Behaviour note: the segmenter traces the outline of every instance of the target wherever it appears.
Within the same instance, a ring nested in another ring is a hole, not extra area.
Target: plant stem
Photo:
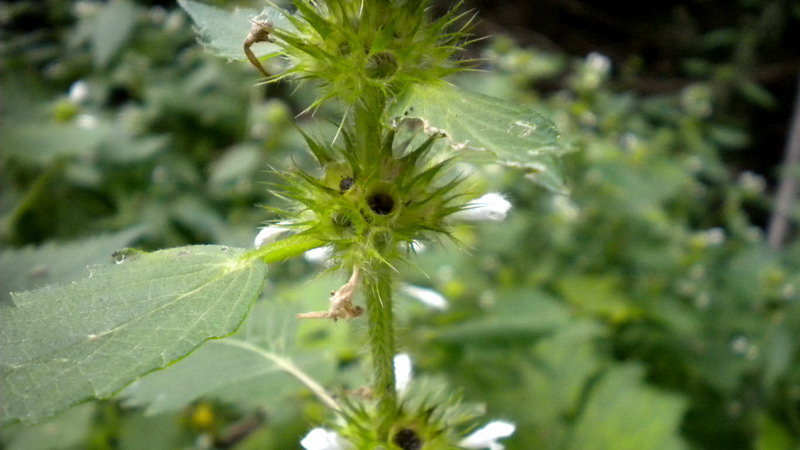
[[[386,263],[378,262],[364,269],[363,288],[366,299],[369,325],[368,333],[373,369],[372,391],[377,401],[377,429],[378,437],[384,441],[388,441],[388,433],[397,414],[397,402],[393,362],[395,351],[395,341],[392,306],[392,270]]]
[[[358,151],[358,157],[362,164],[369,164],[382,161],[376,157],[381,146],[381,140],[384,128],[381,121],[382,115],[386,105],[386,99],[381,93],[373,90],[365,89],[360,100],[353,105],[353,121],[355,132],[356,148]]]
[[[305,234],[295,234],[287,237],[250,250],[243,255],[242,260],[262,259],[266,263],[271,263],[280,262],[303,253],[303,252],[326,245],[326,242],[317,239]]]
[[[781,181],[777,193],[768,232],[768,241],[771,247],[776,250],[781,248],[789,232],[790,221],[792,206],[795,200],[800,182],[800,177],[797,166],[800,161],[800,76],[798,76],[797,90],[793,115],[790,126],[790,130],[785,149],[785,158],[782,166]]]

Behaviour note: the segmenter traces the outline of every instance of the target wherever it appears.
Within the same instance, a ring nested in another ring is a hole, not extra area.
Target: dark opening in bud
[[[374,212],[381,215],[385,215],[389,213],[393,210],[394,206],[394,201],[391,196],[384,193],[379,192],[372,195],[367,199],[370,209]]]
[[[398,70],[398,63],[394,54],[387,51],[383,51],[370,56],[366,64],[365,70],[367,77],[377,80],[387,79],[393,76]]]
[[[394,439],[394,443],[404,450],[418,450],[422,449],[422,441],[415,431],[408,429],[402,429],[395,435]]]

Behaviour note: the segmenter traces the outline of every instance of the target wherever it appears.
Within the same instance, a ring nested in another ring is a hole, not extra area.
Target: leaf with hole
[[[401,93],[389,109],[387,117],[395,122],[407,119],[418,119],[423,123],[424,131],[430,135],[442,135],[448,140],[450,152],[464,152],[472,156],[478,156],[484,162],[492,162],[519,168],[527,172],[528,177],[538,184],[554,192],[564,192],[565,188],[562,180],[559,157],[564,152],[558,142],[559,135],[553,123],[527,106],[465,90],[446,84],[414,85]]]

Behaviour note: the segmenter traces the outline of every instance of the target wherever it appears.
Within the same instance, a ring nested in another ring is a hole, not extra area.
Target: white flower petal
[[[325,247],[320,247],[309,250],[304,253],[304,258],[309,262],[321,264],[325,264],[329,262],[333,252],[333,247],[329,246],[323,246]]]
[[[457,220],[472,221],[501,221],[505,219],[512,206],[512,204],[502,195],[498,193],[488,193],[477,199],[470,201],[464,209],[453,214],[452,217]]]
[[[273,242],[281,235],[291,230],[285,227],[274,225],[276,226],[268,226],[261,228],[254,241],[254,247],[258,248],[268,243]]]
[[[443,295],[434,290],[417,286],[405,284],[406,285],[402,285],[402,290],[411,297],[419,301],[427,306],[437,310],[445,310],[449,307],[449,303]]]
[[[505,447],[495,441],[499,439],[511,436],[514,432],[516,427],[513,423],[502,421],[492,421],[483,427],[477,430],[462,440],[459,444],[460,447],[471,449],[483,449],[488,448],[491,450],[501,450]]]
[[[395,383],[397,392],[401,392],[405,390],[411,381],[413,375],[413,371],[411,359],[409,355],[405,353],[400,353],[395,356],[393,361],[394,363]]]
[[[337,433],[323,428],[318,427],[311,430],[300,442],[304,449],[309,450],[343,450],[346,448],[344,443]]]

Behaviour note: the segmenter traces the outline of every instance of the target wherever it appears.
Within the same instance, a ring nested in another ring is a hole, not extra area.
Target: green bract
[[[275,79],[290,77],[300,81],[316,81],[319,91],[315,105],[334,97],[351,104],[362,98],[365,92],[375,89],[386,95],[396,94],[411,84],[437,81],[448,75],[463,69],[462,65],[452,59],[466,41],[469,22],[459,24],[466,15],[457,12],[458,5],[439,19],[431,22],[427,17],[428,0],[416,0],[401,2],[370,2],[339,0],[316,2],[308,0],[298,0],[293,3],[298,12],[287,16],[293,27],[276,27],[273,32],[281,52],[289,60],[289,68]]]
[[[450,233],[444,218],[462,208],[458,201],[462,196],[455,191],[460,181],[458,177],[446,175],[449,159],[434,163],[429,160],[428,153],[433,146],[435,137],[430,137],[417,147],[407,148],[408,143],[395,143],[395,132],[389,132],[374,157],[364,160],[355,159],[350,136],[345,132],[346,145],[342,147],[328,147],[308,136],[306,141],[320,163],[321,175],[317,177],[299,170],[285,174],[284,192],[275,192],[292,200],[296,208],[277,211],[303,234],[332,245],[335,259],[344,262],[344,267],[351,267],[367,256],[389,261],[402,256],[402,249],[409,250],[413,241],[428,239],[435,233]]]

